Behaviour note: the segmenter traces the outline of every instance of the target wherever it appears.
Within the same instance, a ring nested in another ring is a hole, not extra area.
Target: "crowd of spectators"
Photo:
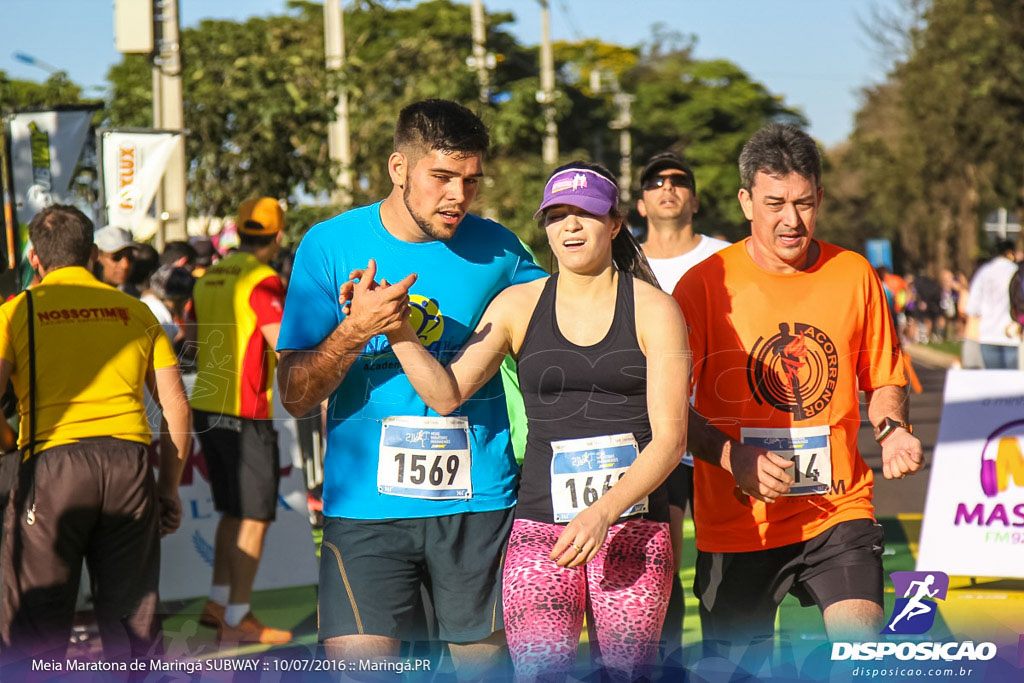
[[[1022,264],[1013,242],[1001,240],[995,247],[995,258],[977,260],[971,275],[946,268],[939,270],[937,279],[926,274],[908,273],[901,277],[884,266],[877,267],[901,340],[906,344],[960,344],[961,367],[968,369],[1018,369],[1017,351],[1022,339],[1020,323],[1011,316],[1011,280]]]

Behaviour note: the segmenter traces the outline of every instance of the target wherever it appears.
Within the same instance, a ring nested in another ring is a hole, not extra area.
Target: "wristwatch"
[[[902,428],[912,434],[913,432],[913,426],[890,417],[885,417],[882,422],[875,426],[875,433],[874,437],[877,443],[881,443],[898,428]]]

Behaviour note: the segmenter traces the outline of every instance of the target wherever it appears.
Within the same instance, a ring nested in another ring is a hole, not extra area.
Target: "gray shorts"
[[[421,587],[426,587],[436,617],[438,635],[441,641],[472,644],[504,628],[501,595],[502,564],[513,518],[513,509],[410,519],[364,520],[330,517],[324,519],[319,582],[319,639],[350,635],[373,635],[405,640],[424,640]]]

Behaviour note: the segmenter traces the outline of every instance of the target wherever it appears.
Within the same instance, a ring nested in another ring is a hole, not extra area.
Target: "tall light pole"
[[[481,0],[472,0],[471,16],[473,47],[473,53],[470,66],[476,70],[479,87],[479,97],[481,105],[488,105],[490,97],[489,68],[493,68],[493,56],[489,56],[486,51],[486,29],[484,8]]]
[[[179,12],[177,0],[156,0],[154,20],[157,37],[153,71],[153,90],[154,128],[179,131],[184,129],[183,95],[181,82],[182,68],[179,37]],[[185,138],[181,135],[171,154],[156,199],[156,214],[159,226],[156,237],[157,249],[162,249],[166,241],[185,240],[187,235]]]
[[[541,7],[541,29],[540,72],[541,91],[537,93],[537,100],[544,105],[545,133],[542,150],[542,159],[545,166],[552,167],[557,163],[558,155],[557,125],[556,120],[554,102],[556,95],[554,88],[555,84],[554,65],[550,34],[550,13],[547,0],[538,0]]]
[[[332,203],[346,208],[352,204],[353,179],[349,127],[349,114],[346,88],[343,86],[337,94],[337,102],[335,108],[335,120],[328,125],[328,147],[330,159],[340,166],[334,189],[331,194]],[[329,73],[342,71],[345,63],[345,49],[343,12],[340,0],[325,0],[324,7],[325,42],[326,67]]]
[[[632,124],[631,111],[631,105],[636,96],[618,90],[618,82],[616,78],[616,91],[614,97],[614,102],[618,108],[618,117],[609,124],[611,128],[620,132],[619,148],[620,158],[619,176],[620,180],[620,200],[627,203],[630,199],[632,145],[630,128]]]
[[[596,69],[591,70],[590,79],[590,88],[595,93],[613,93],[613,101],[618,110],[617,118],[609,122],[609,127],[613,130],[619,130],[619,148],[620,160],[619,167],[620,189],[620,201],[628,202],[630,198],[630,182],[632,170],[631,163],[632,145],[630,128],[632,124],[631,109],[635,96],[622,91],[618,77],[613,71]]]

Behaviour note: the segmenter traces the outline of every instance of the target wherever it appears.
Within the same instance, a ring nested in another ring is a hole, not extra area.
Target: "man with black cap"
[[[651,156],[641,174],[641,196],[637,201],[637,210],[647,221],[646,236],[642,248],[662,290],[671,294],[676,284],[686,271],[720,249],[730,246],[728,242],[697,233],[693,230],[693,218],[699,208],[694,175],[689,164],[672,152],[664,152]],[[676,661],[681,651],[682,627],[684,609],[683,590],[678,574],[681,563],[683,517],[688,503],[693,511],[693,456],[686,453],[667,481],[669,496],[670,528],[673,547],[674,565],[672,592],[663,630],[663,661]]]
[[[266,531],[275,517],[279,478],[277,435],[271,422],[272,390],[276,359],[274,352],[283,311],[284,289],[276,273],[268,265],[279,250],[285,214],[276,199],[263,197],[242,203],[237,220],[240,248],[208,269],[193,289],[198,331],[197,376],[190,401],[195,413],[195,427],[206,460],[215,508],[223,514],[216,531],[212,588],[199,622],[217,628],[220,641],[278,644],[291,640],[291,632],[265,626],[249,611],[251,591],[262,553]]]
[[[718,250],[729,246],[728,242],[694,232],[693,218],[700,208],[692,169],[684,160],[672,152],[662,152],[651,157],[641,173],[641,197],[637,201],[637,211],[648,221],[643,250],[663,290],[671,293],[677,282],[687,270]]]

